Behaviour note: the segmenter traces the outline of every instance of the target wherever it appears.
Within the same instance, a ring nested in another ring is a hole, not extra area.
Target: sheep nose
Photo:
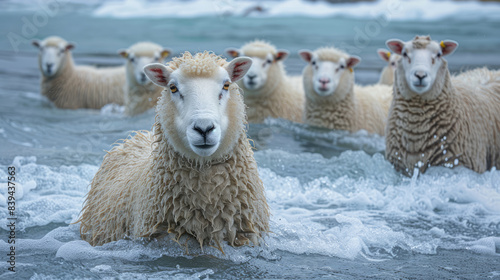
[[[51,71],[51,69],[53,65],[53,63],[46,63],[47,71],[48,72],[50,73]]]
[[[142,72],[140,76],[141,78],[142,83],[143,82],[146,81],[146,75],[143,73]]]
[[[427,73],[423,71],[417,71],[413,74],[419,79],[420,83],[426,76],[427,78]]]
[[[319,81],[323,86],[329,83],[330,83],[330,79],[328,78],[320,78]]]
[[[210,122],[211,123],[199,124],[194,124],[193,129],[194,130],[200,134],[204,139],[206,141],[207,136],[212,132],[215,128],[214,124]]]
[[[254,74],[247,74],[247,76],[250,80],[251,81],[258,76]]]

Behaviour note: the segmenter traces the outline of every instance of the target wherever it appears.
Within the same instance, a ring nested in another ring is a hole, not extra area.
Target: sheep
[[[377,52],[381,58],[382,59],[387,62],[388,62],[388,65],[383,68],[380,78],[378,83],[380,84],[391,85],[392,87],[394,80],[394,72],[397,67],[398,63],[399,59],[400,61],[401,56],[397,54],[393,54],[389,51],[385,49],[378,49]]]
[[[125,69],[123,66],[119,67],[97,68],[89,66],[75,66],[70,52],[76,45],[56,36],[51,36],[42,41],[34,40],[31,43],[39,49],[38,63],[42,75],[41,80],[41,93],[54,103],[57,107],[65,109],[76,109],[80,108],[101,109],[105,104],[114,103],[123,106],[125,78]]]
[[[225,51],[228,56],[234,58],[244,55],[251,57],[254,62],[244,79],[238,82],[239,86],[244,90],[244,98],[247,109],[248,121],[252,123],[258,123],[269,117],[276,118],[281,118],[297,122],[302,122],[305,98],[302,87],[300,78],[287,77],[283,62],[288,56],[288,51],[284,50],[277,50],[275,46],[263,41],[255,40],[244,45],[241,49],[229,48]]]
[[[126,50],[119,50],[120,55],[127,60],[125,68],[126,68],[126,85],[124,98],[125,108],[125,114],[131,116],[140,114],[153,107],[156,105],[158,97],[160,97],[163,88],[155,85],[146,76],[143,71],[145,65],[155,62],[163,61],[171,53],[171,49],[163,49],[160,45],[150,42],[140,42],[133,45]]]
[[[220,241],[225,240],[232,246],[259,244],[259,240],[269,229],[269,210],[250,144],[246,136],[245,106],[238,86],[235,82],[242,78],[253,62],[247,57],[236,58],[229,63],[224,59],[206,51],[193,56],[188,52],[175,58],[165,66],[158,63],[146,65],[143,71],[154,83],[164,88],[156,109],[156,120],[152,132],[139,132],[116,146],[106,155],[100,168],[93,179],[79,222],[81,222],[81,237],[94,246],[117,240],[126,237],[140,237],[155,238],[173,232],[178,239],[185,234],[196,239],[203,249],[204,244],[220,248]]]
[[[350,56],[344,52],[333,47],[323,47],[313,52],[308,50],[299,51],[300,57],[309,64],[303,69],[303,84],[306,95],[306,102],[304,120],[309,125],[353,132],[363,129],[383,136],[391,98],[391,88],[386,85],[359,86],[354,84],[354,74],[353,69],[361,60],[356,56]]]
[[[408,176],[412,176],[417,172],[422,175],[430,166],[443,166],[447,167],[464,166],[477,172],[481,173],[495,167],[500,169],[500,71],[490,71],[485,68],[468,71],[454,77],[450,76],[446,60],[443,57],[454,52],[458,45],[456,41],[448,40],[438,42],[431,40],[430,36],[417,36],[411,41],[405,42],[396,39],[388,40],[386,44],[394,52],[403,56],[396,70],[393,97],[386,132],[386,158],[394,165],[395,169]]]

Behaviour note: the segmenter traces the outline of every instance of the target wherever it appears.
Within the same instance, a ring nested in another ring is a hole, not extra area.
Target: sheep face
[[[247,89],[252,90],[257,90],[261,88],[266,84],[268,77],[268,72],[274,60],[273,56],[271,54],[267,54],[266,58],[252,57],[253,62],[252,66],[244,77],[243,80],[243,84]]]
[[[126,67],[128,76],[134,79],[135,83],[141,85],[146,85],[152,82],[146,76],[143,70],[146,65],[153,63],[160,62],[167,57],[172,52],[167,49],[163,49],[163,50],[155,48],[156,49],[147,49],[140,52],[135,52],[132,50],[120,50],[119,53],[122,57],[127,59]]]
[[[236,145],[237,133],[242,132],[237,127],[241,128],[244,121],[243,104],[241,98],[238,98],[238,88],[235,82],[243,77],[253,62],[248,58],[243,57],[234,60],[225,67],[218,66],[211,71],[210,75],[198,75],[196,71],[188,73],[182,68],[173,70],[161,64],[149,64],[144,69],[145,74],[156,84],[165,88],[162,97],[167,108],[158,107],[156,111],[163,110],[167,111],[166,119],[162,121],[166,128],[166,136],[177,151],[189,158],[207,160],[227,154]]]
[[[247,55],[251,58],[253,62],[251,67],[245,76],[240,84],[246,90],[245,94],[250,94],[254,93],[262,88],[267,84],[270,70],[274,68],[274,67],[278,67],[277,63],[284,61],[287,57],[289,53],[285,50],[277,50],[275,55],[268,50],[264,48],[257,47],[254,49],[252,49],[252,53],[245,54],[244,51],[236,49],[230,48],[226,49],[226,53],[231,57],[235,58],[240,56]]]
[[[398,65],[401,56],[397,54],[393,54],[389,51],[385,49],[378,49],[377,52],[382,60],[386,61],[388,64],[388,65],[393,72],[395,71]]]
[[[440,73],[444,73],[440,70],[444,65],[443,56],[453,53],[458,45],[455,41],[447,40],[440,43],[431,40],[429,36],[420,37],[416,36],[414,40],[406,42],[395,39],[387,41],[387,46],[396,54],[402,55],[400,71],[400,75],[404,75],[407,84],[410,90],[414,93],[421,96],[430,91]]]
[[[39,49],[39,53],[38,60],[40,70],[43,76],[47,77],[47,78],[55,76],[64,64],[66,58],[69,51],[74,48],[74,44],[61,40],[53,41],[49,38],[43,41],[33,40],[32,44]]]
[[[360,58],[353,56],[347,58],[341,57],[336,60],[326,59],[322,59],[314,52],[303,50],[298,52],[303,60],[309,63],[310,70],[306,69],[312,72],[312,80],[303,82],[311,83],[315,93],[320,96],[329,96],[335,93],[342,81],[345,74],[351,72],[353,67],[360,62]]]

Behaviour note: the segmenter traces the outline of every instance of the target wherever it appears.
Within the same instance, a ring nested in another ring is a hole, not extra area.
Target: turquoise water
[[[395,172],[383,156],[385,146],[383,137],[360,132],[327,131],[285,121],[269,119],[264,124],[250,125],[249,134],[258,147],[255,155],[271,209],[271,232],[261,247],[232,248],[224,245],[225,255],[212,248],[192,251],[188,255],[175,243],[167,239],[149,242],[138,240],[123,240],[93,248],[79,238],[79,226],[69,224],[78,217],[90,181],[97,170],[105,153],[116,140],[124,138],[132,131],[151,128],[155,117],[152,110],[136,117],[126,117],[109,106],[102,110],[63,110],[55,108],[39,94],[39,75],[36,63],[36,50],[27,43],[20,43],[17,53],[6,36],[11,32],[22,35],[23,17],[31,19],[38,9],[8,2],[0,15],[0,24],[3,38],[0,42],[0,205],[0,255],[6,257],[8,240],[6,196],[7,166],[16,166],[18,183],[17,274],[7,273],[7,263],[0,257],[0,276],[4,279],[78,279],[89,278],[122,279],[172,278],[185,279],[295,278],[384,279],[463,279],[500,278],[500,172],[494,169],[481,175],[465,169],[432,168],[420,178],[407,178]],[[438,17],[433,14],[411,15],[410,8],[402,10],[412,16],[407,21],[399,13],[383,27],[376,16],[361,18],[348,13],[327,17],[273,15],[244,17],[220,14],[169,18],[159,14],[155,18],[126,16],[127,11],[81,2],[62,9],[35,32],[36,39],[57,34],[78,44],[73,53],[78,64],[117,65],[123,63],[115,51],[142,40],[151,40],[173,49],[176,55],[186,50],[193,51],[212,50],[219,54],[227,47],[237,47],[254,38],[266,39],[292,53],[286,64],[289,74],[299,74],[304,65],[297,55],[297,50],[335,44],[364,59],[356,71],[356,81],[362,84],[375,83],[384,64],[374,52],[389,38],[411,39],[415,34],[430,34],[435,40],[452,39],[460,43],[458,50],[447,59],[453,72],[485,65],[493,69],[500,69],[500,21],[488,12],[493,6],[485,8],[484,14],[466,17],[458,10],[456,15]],[[363,42],[358,32],[378,22],[382,28]],[[142,1],[130,1],[128,10],[136,4]],[[271,6],[269,14],[280,9]]]

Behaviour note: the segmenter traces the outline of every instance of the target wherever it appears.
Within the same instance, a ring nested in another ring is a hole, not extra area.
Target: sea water
[[[114,142],[142,129],[150,129],[154,121],[154,109],[135,117],[125,117],[121,106],[109,105],[100,110],[60,110],[39,94],[39,76],[35,49],[27,43],[20,43],[17,53],[8,39],[0,40],[0,225],[0,274],[2,279],[142,279],[169,278],[184,279],[233,278],[371,278],[376,279],[431,278],[500,278],[500,171],[494,170],[479,174],[461,167],[453,169],[434,167],[423,174],[408,178],[396,172],[384,158],[385,138],[362,131],[353,133],[320,129],[279,119],[268,119],[262,124],[250,124],[248,134],[256,146],[255,156],[271,210],[271,232],[263,240],[261,246],[233,248],[224,243],[224,253],[210,247],[199,249],[192,242],[189,250],[168,238],[157,240],[120,240],[96,248],[81,240],[77,220],[91,181],[105,154]],[[356,81],[361,84],[375,83],[384,64],[375,52],[389,38],[411,39],[415,34],[429,34],[435,39],[453,39],[460,43],[458,50],[448,59],[452,73],[484,65],[494,69],[499,69],[499,4],[422,1],[436,9],[425,9],[415,1],[403,2],[384,27],[378,18],[387,14],[389,0],[371,3],[332,5],[291,0],[281,1],[181,1],[169,5],[154,1],[84,1],[67,3],[36,32],[37,39],[56,34],[76,43],[73,53],[78,64],[117,65],[123,63],[115,52],[141,40],[151,40],[173,49],[176,55],[185,50],[194,51],[211,50],[221,54],[226,47],[237,47],[252,39],[262,38],[292,52],[286,63],[288,73],[299,74],[304,65],[297,55],[296,50],[334,44],[348,48],[363,60],[356,72]],[[5,36],[10,32],[22,34],[23,17],[30,21],[39,9],[38,2],[3,2],[0,20]],[[16,168],[16,275],[8,272],[9,235],[7,197],[8,166]],[[356,33],[375,23],[380,24],[380,32],[362,44],[356,41]],[[267,12],[243,17],[255,5],[263,5]]]

